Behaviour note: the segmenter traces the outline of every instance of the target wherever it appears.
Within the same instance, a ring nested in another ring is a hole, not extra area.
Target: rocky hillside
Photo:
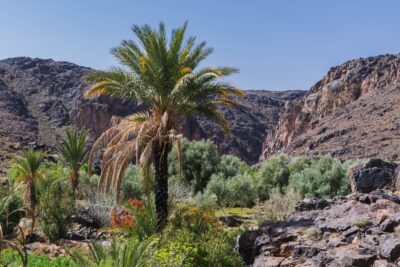
[[[88,100],[83,98],[83,92],[88,88],[88,84],[82,81],[82,76],[91,69],[66,62],[21,57],[0,60],[0,170],[14,153],[28,147],[42,146],[52,149],[56,140],[62,133],[64,127],[71,125],[89,128],[94,139],[108,128],[111,116],[124,116],[142,109],[142,106],[133,103],[125,103],[117,99],[103,96],[95,99]],[[224,139],[221,131],[213,124],[202,118],[195,118],[188,121],[182,130],[186,136],[196,139],[211,138],[218,145],[220,152],[234,154],[251,163],[256,162],[261,152],[262,143],[267,131],[271,130],[276,123],[286,101],[296,99],[304,94],[299,91],[281,92],[259,91],[249,91],[244,99],[239,99],[239,107],[235,109],[224,109],[223,112],[232,125],[232,137],[229,141]]]
[[[349,171],[353,193],[345,197],[337,197],[327,200],[314,198],[301,201],[296,205],[296,211],[285,220],[279,222],[267,221],[262,224],[259,229],[245,232],[241,235],[238,241],[239,251],[248,265],[255,267],[286,267],[297,266],[310,267],[314,266],[323,267],[384,267],[399,266],[400,260],[400,196],[391,192],[395,190],[399,190],[400,168],[397,164],[374,159],[366,163],[355,166]]]
[[[400,160],[400,55],[385,55],[381,56],[353,60],[331,69],[324,78],[315,84],[304,97],[286,104],[284,111],[275,130],[270,132],[264,142],[262,154],[260,160],[264,160],[273,154],[280,152],[286,153],[292,156],[307,154],[313,156],[329,153],[341,159],[362,158],[375,157],[392,160]]]

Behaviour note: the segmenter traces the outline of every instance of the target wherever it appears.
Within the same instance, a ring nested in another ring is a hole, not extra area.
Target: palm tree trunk
[[[153,156],[155,172],[155,196],[156,210],[158,218],[158,224],[159,230],[163,229],[166,226],[168,214],[168,155],[172,148],[171,142],[166,142],[164,143],[158,143],[154,144]]]
[[[36,215],[36,211],[35,213],[36,207],[36,196],[34,180],[29,183],[29,197],[31,213],[32,221],[30,236],[32,237],[34,230]]]
[[[75,191],[77,190],[79,183],[79,167],[78,169],[74,168],[71,169],[70,179],[71,187],[75,195]]]

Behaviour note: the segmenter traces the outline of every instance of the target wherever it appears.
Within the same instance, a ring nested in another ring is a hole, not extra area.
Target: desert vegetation
[[[246,265],[235,247],[236,236],[243,230],[256,227],[265,220],[274,221],[284,220],[293,210],[298,201],[307,197],[329,198],[349,194],[350,186],[346,171],[351,161],[342,162],[328,155],[317,158],[302,157],[294,158],[276,155],[256,166],[251,166],[233,155],[220,155],[216,146],[211,140],[192,141],[182,137],[179,131],[183,119],[193,116],[204,116],[218,124],[229,139],[229,126],[219,111],[220,106],[236,106],[232,96],[241,96],[243,92],[222,79],[238,71],[233,67],[198,67],[212,52],[205,42],[197,43],[195,37],[185,37],[187,23],[175,30],[168,37],[163,23],[155,30],[146,25],[131,28],[139,41],[125,40],[111,52],[122,65],[106,71],[91,71],[84,77],[92,86],[85,94],[89,98],[104,95],[120,98],[126,102],[142,102],[147,110],[122,118],[113,118],[111,127],[89,146],[89,133],[84,129],[66,128],[64,135],[56,144],[58,151],[29,150],[14,160],[8,171],[7,181],[0,189],[0,266],[242,266]],[[233,225],[230,217],[248,224]],[[353,225],[365,225],[364,221]]]

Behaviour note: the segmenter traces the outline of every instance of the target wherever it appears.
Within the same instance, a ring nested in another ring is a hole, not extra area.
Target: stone
[[[253,267],[289,267],[290,262],[289,261],[286,257],[280,257],[264,256],[266,257],[261,256],[256,258],[253,264]]]
[[[323,199],[313,198],[307,198],[303,200],[296,204],[295,209],[295,210],[299,211],[303,211],[318,210],[323,209],[329,206],[330,204],[327,200]]]
[[[379,159],[371,159],[364,164],[360,164],[353,167],[349,169],[349,176],[351,184],[352,191],[355,192],[369,193],[377,189],[392,188],[394,187],[395,179],[395,173],[397,168],[397,164],[389,162],[384,161]]]
[[[380,256],[386,259],[391,262],[395,262],[400,256],[400,236],[396,235],[389,235],[387,236],[383,236],[381,240],[380,249]]]

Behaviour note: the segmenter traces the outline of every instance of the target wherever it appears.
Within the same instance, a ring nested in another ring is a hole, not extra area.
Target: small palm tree
[[[32,236],[34,228],[36,215],[35,213],[37,201],[36,192],[36,182],[42,175],[40,169],[44,156],[44,152],[38,151],[29,150],[21,157],[17,157],[15,160],[16,162],[14,166],[18,172],[17,180],[21,181],[25,186],[25,201],[30,208],[31,216],[32,220],[31,233]]]
[[[79,182],[79,171],[82,164],[86,156],[88,151],[87,146],[88,134],[86,130],[79,131],[75,129],[71,131],[67,128],[65,132],[66,133],[66,137],[56,144],[62,153],[65,160],[70,167],[70,181],[72,190],[75,192],[78,186]]]
[[[225,133],[229,133],[229,127],[224,118],[218,110],[218,106],[225,105],[233,106],[237,103],[229,95],[239,95],[243,93],[227,82],[218,80],[237,71],[236,69],[227,67],[206,67],[196,71],[200,63],[210,55],[213,50],[207,47],[205,42],[196,45],[195,37],[185,38],[187,22],[182,27],[172,31],[170,38],[167,37],[164,25],[161,23],[158,30],[154,30],[147,25],[143,26],[133,26],[132,30],[140,41],[124,40],[119,47],[112,49],[112,53],[125,68],[115,67],[108,71],[93,71],[86,76],[87,81],[94,83],[86,95],[91,96],[105,94],[121,98],[128,101],[146,103],[149,111],[135,114],[115,122],[111,128],[102,134],[93,146],[89,159],[89,165],[96,157],[97,153],[105,148],[103,155],[102,171],[99,181],[99,189],[107,193],[112,185],[117,201],[125,169],[134,159],[142,168],[144,176],[148,175],[149,165],[153,163],[155,172],[155,198],[159,229],[165,226],[167,218],[168,194],[168,154],[171,150],[174,143],[179,144],[179,123],[184,116],[204,115],[221,126]]]

